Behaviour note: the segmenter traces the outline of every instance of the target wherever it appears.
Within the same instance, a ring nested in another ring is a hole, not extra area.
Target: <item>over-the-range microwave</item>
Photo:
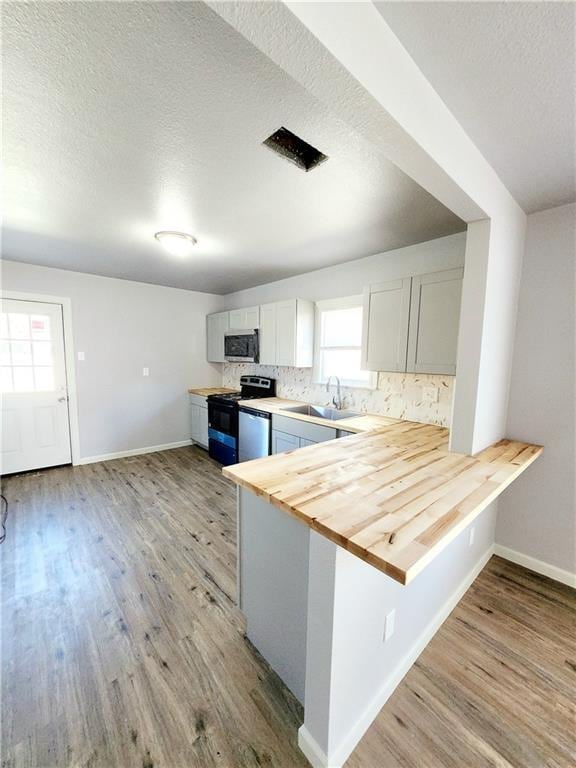
[[[236,362],[259,362],[259,346],[258,329],[252,330],[231,330],[225,332],[224,345],[224,356],[227,361]]]

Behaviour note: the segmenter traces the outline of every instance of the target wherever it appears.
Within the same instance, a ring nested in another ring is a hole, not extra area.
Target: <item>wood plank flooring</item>
[[[245,638],[243,620],[235,606],[235,490],[201,449],[182,449],[73,468],[67,467],[3,479],[3,492],[11,502],[7,541],[0,547],[2,587],[2,710],[1,763],[4,768],[297,768],[308,765],[297,746],[297,730],[302,720],[302,709]],[[406,677],[347,763],[347,768],[486,767],[563,768],[574,765],[575,601],[573,591],[494,558]]]

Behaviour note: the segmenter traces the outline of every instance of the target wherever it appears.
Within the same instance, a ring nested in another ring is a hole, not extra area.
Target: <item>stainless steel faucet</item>
[[[330,390],[330,383],[332,378],[335,378],[336,380],[337,391],[335,396],[333,397],[332,401],[337,410],[342,410],[343,406],[343,400],[341,394],[341,390],[340,379],[336,376],[329,376],[326,383],[326,391],[329,392]]]

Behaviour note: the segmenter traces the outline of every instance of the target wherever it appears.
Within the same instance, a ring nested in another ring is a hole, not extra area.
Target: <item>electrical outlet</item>
[[[148,377],[149,375],[149,369],[148,367],[144,367],[142,371],[142,375],[145,377]]]
[[[383,640],[385,643],[391,638],[394,633],[395,625],[395,608],[385,616]]]
[[[434,403],[438,402],[439,396],[439,389],[436,387],[423,387],[422,392],[422,398],[423,402]]]
[[[475,526],[472,526],[469,533],[469,547],[471,547],[473,545],[475,537]]]

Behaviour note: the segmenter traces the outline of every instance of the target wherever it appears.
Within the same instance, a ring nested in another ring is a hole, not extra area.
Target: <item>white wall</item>
[[[307,299],[315,301],[331,298],[361,294],[364,288],[371,283],[381,282],[407,276],[463,266],[466,243],[466,232],[453,235],[378,254],[248,289],[230,294],[224,297],[224,308],[235,308],[291,298]]]
[[[205,345],[205,315],[219,308],[222,298],[218,296],[13,262],[4,261],[2,265],[3,289],[71,298],[75,352],[85,352],[85,362],[76,361],[76,374],[81,458],[85,458],[183,441],[190,438],[187,387],[221,383],[220,367],[206,362]],[[144,365],[150,368],[149,378],[141,376]]]
[[[500,499],[497,538],[499,544],[560,569],[576,573],[576,493],[575,356],[576,334],[575,298],[576,256],[576,205],[567,205],[528,216],[526,248],[521,284],[508,419],[508,433],[510,437],[541,443],[546,447],[541,458],[507,490]]]
[[[393,691],[481,569],[492,552],[496,509],[491,505],[474,521],[475,535],[473,545],[469,544],[469,527],[465,530],[407,586],[401,585],[362,560],[311,530],[310,537],[305,705],[305,719],[298,742],[306,755],[320,757],[315,764],[335,767],[343,764]],[[388,641],[383,643],[386,615],[395,610],[395,629]]]

